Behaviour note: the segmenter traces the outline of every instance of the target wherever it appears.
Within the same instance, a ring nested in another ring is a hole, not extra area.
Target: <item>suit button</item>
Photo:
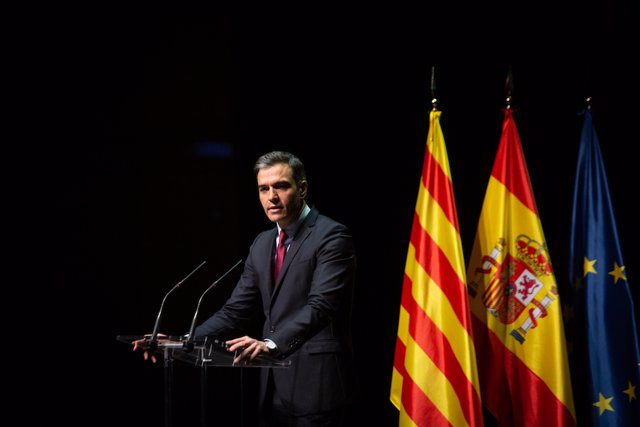
[[[275,327],[272,326],[270,329],[270,332],[273,333],[275,332]]]

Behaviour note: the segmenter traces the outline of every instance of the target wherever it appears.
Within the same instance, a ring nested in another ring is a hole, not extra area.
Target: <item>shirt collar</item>
[[[287,240],[288,240],[294,237],[300,227],[301,224],[307,216],[311,210],[309,206],[305,202],[305,204],[297,220],[288,225],[285,229],[285,232],[287,236]],[[278,235],[282,229],[277,223]]]

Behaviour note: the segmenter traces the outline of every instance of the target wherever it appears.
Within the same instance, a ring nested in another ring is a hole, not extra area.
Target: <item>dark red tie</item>
[[[277,248],[276,254],[276,258],[274,270],[274,282],[277,282],[278,276],[282,265],[286,250],[284,243],[287,237],[283,229],[280,232]]]

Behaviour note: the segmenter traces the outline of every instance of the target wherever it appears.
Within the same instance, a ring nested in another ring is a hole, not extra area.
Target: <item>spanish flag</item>
[[[576,425],[576,421],[562,318],[560,299],[554,273],[536,205],[520,140],[511,109],[507,108],[504,113],[502,134],[485,197],[467,272],[474,338],[482,394],[485,405],[501,426],[535,427],[548,426],[560,427]]]
[[[466,286],[464,262],[447,153],[439,121],[441,112],[433,109],[430,113],[430,123],[424,160],[405,268],[391,388],[390,399],[399,411],[399,426],[483,426],[482,409]]]

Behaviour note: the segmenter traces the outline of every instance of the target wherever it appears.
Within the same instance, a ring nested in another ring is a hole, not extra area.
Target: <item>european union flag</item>
[[[618,237],[605,169],[596,132],[593,124],[591,108],[585,111],[577,164],[573,201],[569,274],[569,278],[572,290],[573,316],[567,316],[569,335],[573,335],[570,360],[578,426],[640,426],[640,404],[638,399],[640,376],[640,355],[634,307]]]

